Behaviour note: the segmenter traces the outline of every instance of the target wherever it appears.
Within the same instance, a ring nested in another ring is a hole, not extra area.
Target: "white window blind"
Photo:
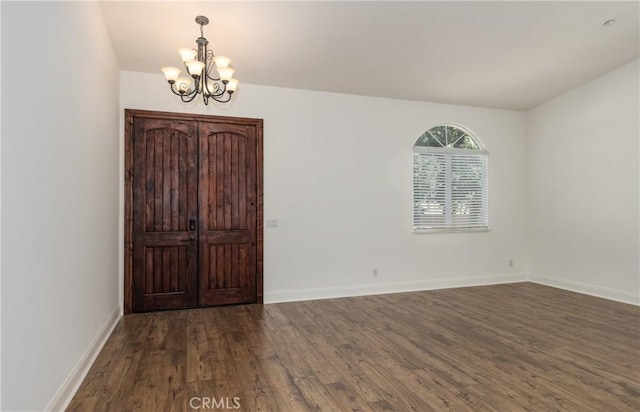
[[[488,229],[488,154],[478,147],[477,149],[461,149],[441,147],[414,146],[413,173],[413,216],[413,231],[446,230],[469,230]]]

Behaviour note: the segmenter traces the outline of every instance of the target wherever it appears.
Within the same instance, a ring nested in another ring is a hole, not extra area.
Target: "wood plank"
[[[231,252],[232,248],[232,244],[226,244],[223,246],[224,254],[224,281],[225,287],[229,288],[233,288],[232,281],[232,275],[234,268],[232,264],[232,254]]]
[[[200,213],[200,226],[201,230],[211,230],[212,225],[215,225],[216,218],[215,213],[216,202],[214,182],[212,178],[216,175],[212,173],[212,168],[214,168],[216,163],[211,160],[215,157],[215,152],[216,148],[210,136],[205,136],[200,138],[200,147],[199,160],[200,164],[199,179],[199,187]]]
[[[151,136],[146,135],[142,135],[146,143],[146,148],[145,159],[146,164],[144,180],[145,182],[146,195],[144,199],[145,217],[145,231],[149,232],[154,231],[155,219],[155,139]],[[138,160],[138,164],[142,167],[145,163],[143,163]]]
[[[173,247],[170,249],[171,255],[171,268],[170,285],[169,292],[177,292],[179,289],[178,284],[180,275],[179,268],[179,249],[183,249],[183,247],[177,248],[179,247]]]
[[[171,262],[171,247],[163,247],[162,250],[162,263],[163,261],[162,268],[163,266],[162,275],[162,281],[161,292],[165,293],[170,292],[171,276],[171,271],[172,267]]]
[[[233,270],[231,274],[231,284],[232,288],[240,288],[240,281],[239,277],[243,262],[240,261],[240,252],[239,254],[240,244],[233,244],[231,247],[231,256],[232,266]]]
[[[187,147],[188,141],[183,138],[179,140],[178,167],[178,195],[179,193],[178,211],[179,231],[188,231],[188,220],[187,213],[188,209],[187,170]]]
[[[216,269],[216,289],[222,289],[226,287],[224,273],[225,275],[225,263],[224,250],[224,246],[215,246],[216,254],[216,264],[217,262]]]
[[[145,261],[144,265],[145,275],[145,283],[144,281],[145,289],[145,293],[149,294],[153,293],[154,289],[154,250],[151,248],[145,248],[145,258],[144,256]]]
[[[239,375],[239,379],[242,384],[242,406],[244,410],[278,410],[274,406],[271,401],[275,397],[279,397],[276,390],[269,383],[265,378],[266,373],[262,365],[264,360],[275,355],[271,347],[266,350],[256,354],[251,338],[253,335],[244,333],[246,329],[234,331],[226,335],[229,340],[234,362]]]
[[[162,141],[163,151],[162,155],[163,159],[162,168],[162,205],[163,209],[162,214],[162,231],[167,232],[171,230],[171,153],[171,137],[172,131],[164,129],[162,132]]]
[[[212,357],[212,353],[209,348],[209,344],[206,334],[206,326],[202,317],[193,312],[189,318],[187,329],[187,333],[189,338],[187,344],[187,366],[186,379],[189,383],[210,380],[213,376],[211,370],[207,365],[211,365],[215,361]]]
[[[231,213],[232,207],[232,187],[231,183],[232,177],[232,167],[231,163],[232,145],[231,143],[232,139],[232,135],[228,133],[223,133],[224,149],[224,173],[222,178],[222,182],[224,193],[224,229],[230,230],[232,227]]]
[[[239,186],[238,188],[239,176],[238,149],[238,140],[242,138],[237,135],[230,133],[229,138],[231,139],[230,154],[230,172],[229,176],[230,184],[230,212],[231,214],[230,229],[239,229],[239,215],[240,211],[238,207],[239,201]]]
[[[247,247],[243,245],[243,247],[239,248],[239,256],[238,258],[240,263],[239,268],[240,272],[239,273],[238,286],[242,288],[249,288],[248,281],[248,276],[249,276],[247,268],[248,263],[247,262]]]
[[[247,229],[247,207],[246,203],[247,189],[246,175],[247,171],[246,146],[246,138],[238,139],[238,201],[237,205],[238,213],[238,229]]]
[[[163,146],[162,131],[158,130],[154,130],[152,134],[153,136],[155,152],[154,167],[154,220],[155,224],[154,231],[158,232],[162,231],[163,219],[163,174],[162,176],[163,168],[163,155],[164,151]]]
[[[179,204],[180,200],[179,183],[179,148],[182,138],[178,132],[172,132],[171,137],[171,144],[170,157],[171,161],[170,168],[170,175],[171,183],[170,187],[171,207],[171,212],[170,231],[180,231],[179,222]]]
[[[134,135],[145,136],[140,132],[141,124],[139,119],[135,122],[131,113],[125,109],[124,155],[124,232],[123,292],[123,311],[125,315],[132,312],[134,304],[134,289],[139,282],[138,275],[134,278],[134,261],[141,262],[142,256],[134,256],[134,245],[133,240],[134,224],[139,232],[144,227],[145,211],[139,208],[134,208],[134,204],[141,203],[136,199],[146,191],[141,186],[146,183],[146,177],[141,179],[145,165],[134,162],[134,151],[139,157],[142,152],[137,150]],[[139,146],[143,146],[147,139],[139,138]],[[139,177],[140,182],[134,182],[135,176]],[[139,285],[138,295],[141,295],[141,289]]]
[[[225,168],[224,161],[225,158],[224,153],[224,136],[220,134],[214,135],[214,140],[216,145],[215,172],[216,209],[216,220],[215,225],[210,230],[220,230],[225,229],[224,222],[224,204],[225,200],[224,179],[224,172]]]
[[[163,256],[161,248],[154,247],[155,248],[151,248],[154,254],[153,267],[153,289],[152,293],[160,293],[162,290],[162,285],[163,263]]]
[[[186,276],[182,275],[189,273],[188,264],[188,252],[187,248],[179,248],[178,265],[178,272],[181,276],[178,276],[178,291],[185,291],[187,287],[186,282]]]

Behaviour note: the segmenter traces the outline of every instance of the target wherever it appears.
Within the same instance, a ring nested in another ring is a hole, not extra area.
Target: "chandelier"
[[[205,105],[208,105],[209,98],[222,103],[229,102],[238,84],[238,80],[233,78],[234,69],[230,67],[230,59],[225,56],[216,56],[207,46],[209,42],[203,35],[203,27],[209,23],[209,19],[204,16],[196,16],[195,21],[200,27],[200,37],[196,39],[197,49],[183,48],[178,50],[189,77],[180,77],[181,70],[175,67],[167,66],[161,68],[170,86],[172,92],[180,97],[182,101],[186,103],[194,100],[198,94],[202,95]]]

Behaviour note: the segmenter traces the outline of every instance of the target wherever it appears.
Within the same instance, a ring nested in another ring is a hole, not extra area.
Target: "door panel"
[[[196,127],[194,122],[175,121],[160,119],[135,118],[133,150],[134,163],[133,174],[133,301],[134,311],[191,307],[197,305],[197,230],[189,230],[190,219],[195,223],[197,218],[197,152]]]
[[[256,302],[256,227],[257,213],[256,198],[257,194],[256,181],[256,130],[254,126],[201,122],[199,126],[199,202],[200,206],[199,239],[200,258],[199,305],[217,305]]]

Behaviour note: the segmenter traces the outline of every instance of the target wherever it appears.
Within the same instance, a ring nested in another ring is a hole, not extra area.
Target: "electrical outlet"
[[[265,219],[265,224],[266,228],[278,228],[279,223],[277,219]]]
[[[513,259],[509,260],[509,267],[513,267],[514,265]]]
[[[372,275],[375,277],[379,276],[378,275],[378,269],[376,268],[375,267],[372,271]]]

